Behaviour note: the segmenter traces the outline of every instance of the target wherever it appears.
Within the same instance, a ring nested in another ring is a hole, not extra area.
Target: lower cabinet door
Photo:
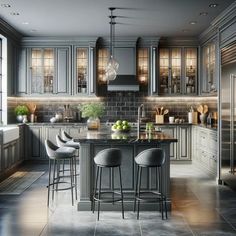
[[[181,160],[190,160],[191,158],[191,127],[189,126],[179,126],[178,129],[178,136],[179,140],[178,144],[179,150],[179,154],[178,159]]]

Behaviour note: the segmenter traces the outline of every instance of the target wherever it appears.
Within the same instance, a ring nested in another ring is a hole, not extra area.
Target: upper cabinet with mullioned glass
[[[31,68],[30,66],[31,72],[31,93],[53,93],[53,86],[55,75],[54,66],[55,60],[55,56],[54,49],[50,48],[43,48],[45,49],[40,48],[31,50]]]
[[[77,48],[76,51],[76,78],[77,84],[76,89],[77,89],[76,93],[80,94],[80,93],[84,94],[87,93],[88,85],[88,48]]]
[[[159,94],[164,95],[171,95],[192,94],[196,94],[197,90],[196,88],[197,84],[197,48],[177,47],[179,48],[160,48],[159,51]]]
[[[148,84],[149,74],[149,48],[140,48],[138,49],[137,66],[138,66],[137,71],[138,79],[140,86],[146,86]]]
[[[97,68],[97,72],[98,84],[106,84],[107,82],[105,76],[105,72],[108,61],[109,55],[109,50],[106,48],[102,48],[98,49],[98,57]]]
[[[215,42],[211,42],[203,47],[203,53],[202,62],[203,60],[202,69],[201,89],[202,94],[203,93],[207,93],[216,94],[217,90],[216,62],[216,44]]]

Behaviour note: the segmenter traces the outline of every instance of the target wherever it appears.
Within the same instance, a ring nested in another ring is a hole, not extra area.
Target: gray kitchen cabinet
[[[178,138],[177,135],[177,126],[173,125],[169,126],[160,126],[162,131],[162,132],[166,133],[171,136],[175,138]],[[170,146],[170,160],[176,160],[178,159],[177,152],[177,147],[178,143],[171,143]],[[178,140],[178,142],[180,142],[179,138]]]
[[[35,125],[36,126],[32,125],[28,126],[27,124],[26,129],[26,140],[25,145],[26,159],[31,159],[38,160],[44,158],[44,152],[45,154],[44,145],[44,141],[43,126]]]
[[[56,82],[55,80],[56,87],[55,85],[56,89],[53,92],[59,95],[69,94],[71,90],[70,85],[71,87],[71,73],[70,64],[71,66],[70,57],[70,51],[68,47],[58,48],[56,50]]]
[[[15,90],[17,95],[26,95],[28,92],[28,88],[27,71],[27,59],[28,61],[27,54],[27,48],[23,47],[19,49],[18,48],[17,60],[16,77],[16,81],[15,86],[16,86]]]
[[[178,142],[176,143],[171,143],[170,146],[170,159],[173,160],[181,161],[187,160],[187,161],[191,160],[191,126],[189,125],[179,124],[181,125],[168,125],[160,126],[162,131],[163,132],[168,134],[175,138],[177,138]]]
[[[25,158],[25,125],[19,125],[19,143],[18,141],[19,149],[19,158],[20,160],[24,160]]]
[[[198,57],[198,51],[196,47],[160,47],[159,50],[159,59],[158,66],[159,64],[158,89],[158,93],[161,95],[192,95],[196,95],[197,91],[198,77],[197,73],[198,69],[197,65]]]
[[[217,131],[215,130],[197,126],[193,126],[192,129],[192,136],[194,139],[192,143],[193,153],[192,158],[194,163],[198,164],[199,165],[210,174],[216,177],[217,171]]]
[[[86,45],[88,46],[74,46],[73,71],[74,71],[73,76],[73,92],[71,92],[75,95],[80,95],[84,96],[89,95],[94,95],[96,91],[96,50],[95,46],[91,46]]]
[[[217,40],[215,39],[211,41],[202,46],[202,52],[201,61],[202,65],[201,70],[201,78],[200,82],[201,90],[201,94],[208,94],[215,95],[217,94],[218,76],[217,68],[219,67],[218,59],[217,55],[218,49],[217,44]]]
[[[23,47],[18,50],[17,66],[16,81],[16,95],[20,96],[37,95],[35,96],[46,95],[67,95],[71,94],[71,52],[70,47],[40,47]]]
[[[179,143],[178,144],[178,159],[181,160],[191,160],[191,127],[188,125],[181,125],[177,126],[177,131]]]

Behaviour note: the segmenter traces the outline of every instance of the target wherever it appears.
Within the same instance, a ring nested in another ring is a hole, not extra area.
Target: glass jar
[[[95,117],[89,117],[87,121],[87,126],[88,130],[98,130],[100,127],[100,119],[98,117],[94,118]]]

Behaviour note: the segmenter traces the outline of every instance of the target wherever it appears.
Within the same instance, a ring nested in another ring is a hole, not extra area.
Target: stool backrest
[[[45,146],[46,152],[49,158],[51,159],[55,159],[55,152],[58,148],[57,146],[52,143],[52,142],[47,139],[45,141]]]
[[[120,149],[116,148],[109,148],[101,151],[94,157],[94,161],[97,165],[102,166],[113,167],[121,165],[122,156],[121,151]]]
[[[66,141],[62,139],[59,135],[56,135],[56,138],[57,146],[60,147],[64,146],[66,143]]]
[[[156,148],[152,148],[145,150],[140,153],[135,157],[135,161],[138,165],[145,166],[161,167],[164,164],[165,160],[165,154],[163,150],[164,149]]]
[[[64,130],[62,130],[62,136],[63,140],[68,141],[72,140],[73,138]]]

